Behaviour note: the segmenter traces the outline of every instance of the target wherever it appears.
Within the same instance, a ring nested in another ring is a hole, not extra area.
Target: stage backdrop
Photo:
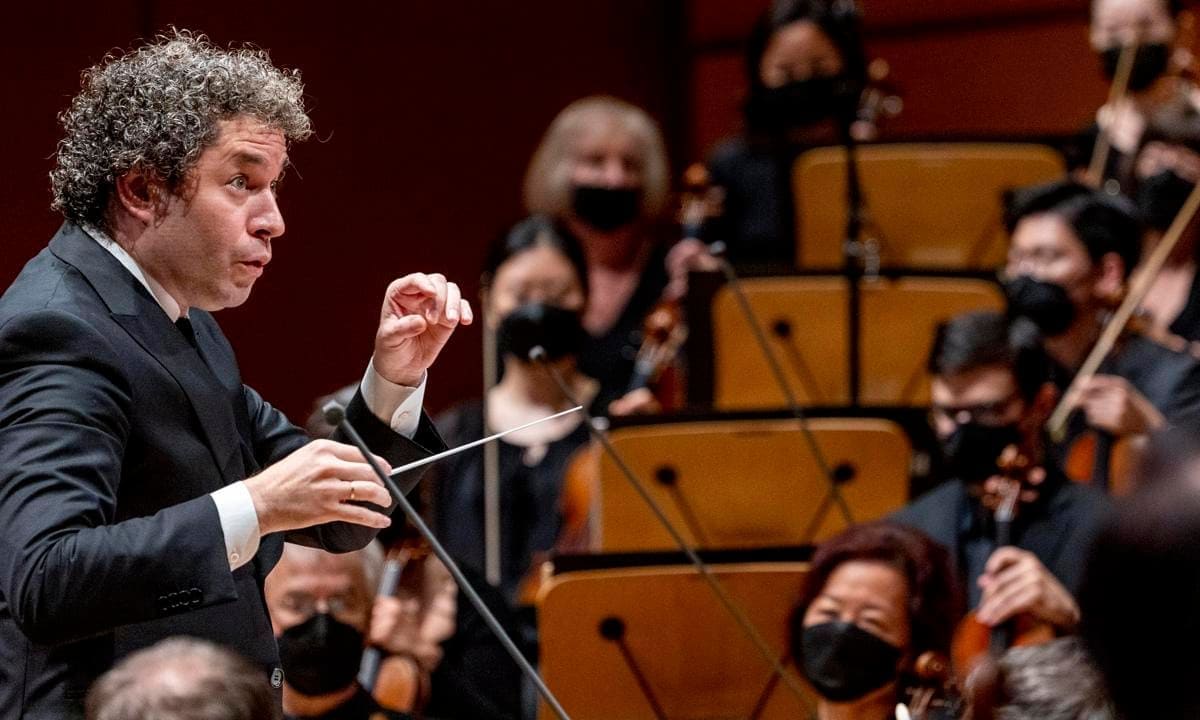
[[[276,242],[274,258],[247,304],[217,316],[238,352],[245,380],[300,422],[315,396],[358,379],[369,356],[383,292],[388,280],[413,271],[438,271],[459,282],[472,299],[476,296],[484,245],[521,216],[520,187],[525,165],[549,121],[568,102],[591,93],[611,93],[641,105],[669,126],[668,108],[683,106],[671,93],[685,84],[671,81],[673,45],[678,5],[640,0],[577,3],[548,0],[512,2],[398,2],[394,3],[196,2],[174,1],[118,3],[19,3],[6,10],[0,91],[6,111],[0,114],[0,212],[6,237],[0,256],[0,287],[6,287],[26,260],[42,247],[60,223],[51,210],[48,176],[58,133],[56,117],[79,87],[79,72],[111,51],[172,25],[202,31],[221,43],[250,41],[269,50],[276,63],[302,70],[317,137],[291,151],[294,165],[280,192],[288,232]],[[480,343],[478,327],[459,331],[430,376],[428,401],[432,409],[479,392]]]

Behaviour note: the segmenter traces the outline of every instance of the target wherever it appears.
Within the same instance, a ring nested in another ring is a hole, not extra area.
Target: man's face
[[[938,438],[945,442],[958,426],[971,422],[990,427],[999,427],[1018,422],[1024,414],[1025,404],[1018,390],[1014,376],[1006,366],[987,366],[959,374],[935,376],[931,382],[932,420]]]
[[[266,580],[265,595],[274,631],[277,637],[291,627],[302,624],[315,614],[325,612],[333,615],[336,619],[365,633],[369,623],[372,601],[363,569],[357,559],[359,554],[335,555],[307,549],[295,553],[290,548]]]
[[[1072,229],[1060,216],[1050,213],[1040,213],[1027,216],[1019,221],[1012,233],[1005,272],[1011,279],[1021,275],[1062,286],[1075,306],[1077,319],[1082,316],[1081,310],[1091,307],[1098,291],[1096,267],[1085,246]]]
[[[158,216],[134,242],[131,253],[139,263],[183,308],[196,307],[210,311],[237,306],[245,301],[272,254],[271,241],[283,234],[285,227],[274,193],[286,163],[286,142],[282,132],[243,116],[220,122],[217,140],[203,151],[177,196],[167,192]]]

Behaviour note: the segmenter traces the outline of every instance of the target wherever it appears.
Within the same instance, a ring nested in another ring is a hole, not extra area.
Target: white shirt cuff
[[[409,439],[415,435],[419,425],[428,373],[424,372],[417,386],[411,387],[393,383],[380,375],[374,368],[372,358],[361,384],[361,390],[365,403],[375,416],[390,426],[393,431]]]
[[[224,537],[226,552],[231,571],[251,561],[260,545],[261,534],[257,515],[251,495],[243,482],[238,482],[222,488],[210,494],[217,509]]]

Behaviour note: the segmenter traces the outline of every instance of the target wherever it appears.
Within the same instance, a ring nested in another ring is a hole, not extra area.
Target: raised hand
[[[396,280],[389,285],[382,306],[380,321],[376,336],[373,363],[375,370],[386,379],[399,385],[416,386],[459,324],[468,325],[473,322],[473,314],[468,302],[462,299],[459,287],[440,274],[413,273]]]

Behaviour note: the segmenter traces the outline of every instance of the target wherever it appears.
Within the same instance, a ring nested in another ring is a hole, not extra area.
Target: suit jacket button
[[[272,687],[277,688],[281,688],[283,681],[283,671],[277,667],[272,672],[270,680]]]

